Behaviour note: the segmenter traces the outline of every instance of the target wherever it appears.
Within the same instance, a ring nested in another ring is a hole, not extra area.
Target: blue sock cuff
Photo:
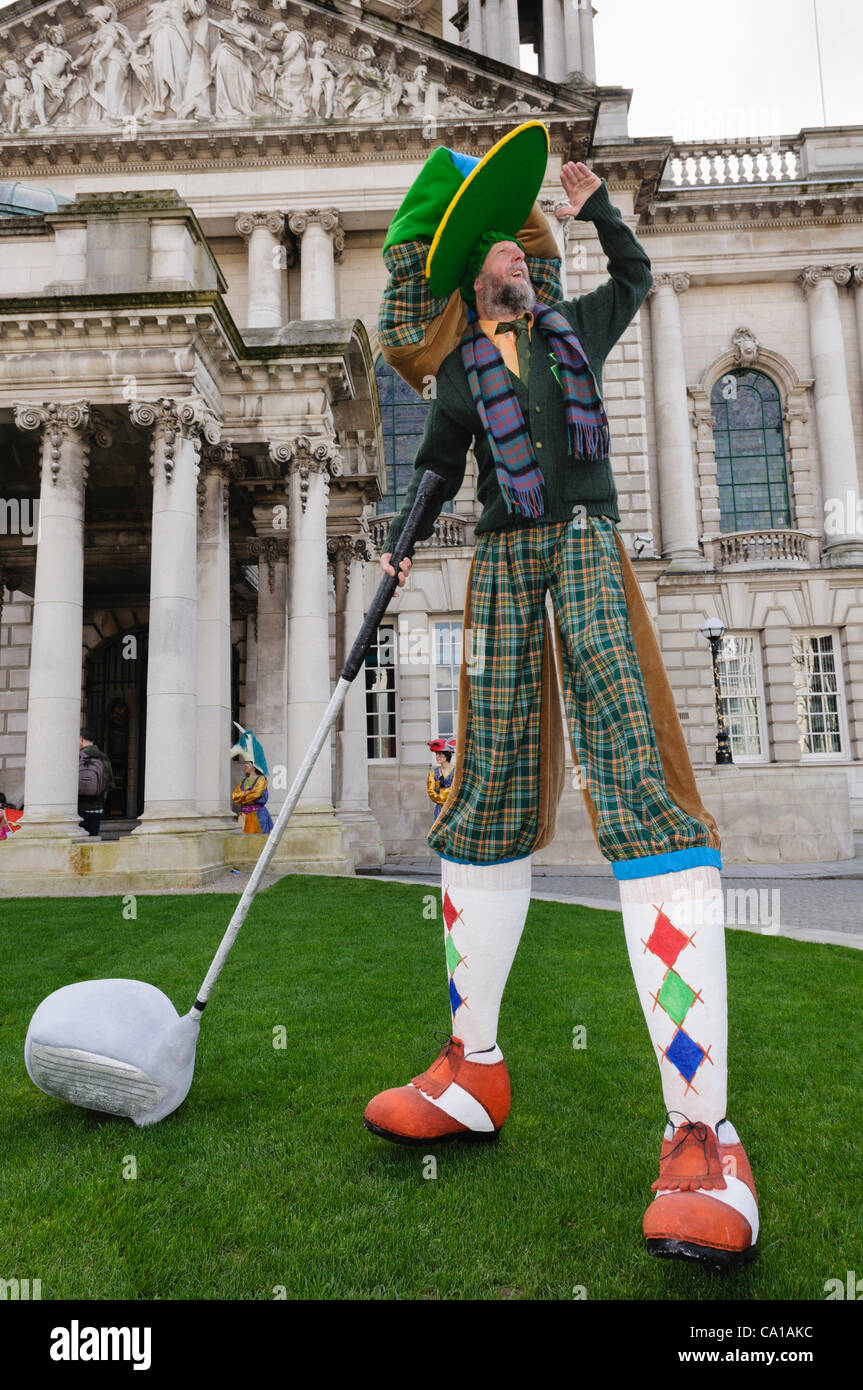
[[[619,880],[639,878],[684,870],[690,868],[706,865],[722,869],[720,850],[707,847],[694,847],[660,854],[613,862],[612,866],[614,877]]]

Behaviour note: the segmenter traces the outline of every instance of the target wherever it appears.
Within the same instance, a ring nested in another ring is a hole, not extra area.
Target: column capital
[[[60,476],[63,442],[76,436],[81,447],[82,478],[87,479],[90,441],[103,448],[109,447],[113,438],[112,431],[107,423],[88,401],[71,402],[13,402],[14,423],[21,431],[38,431],[47,447],[51,483],[56,485]]]
[[[235,219],[235,227],[238,233],[248,240],[256,228],[264,228],[274,237],[281,242],[286,236],[285,213],[281,211],[253,211],[238,213]]]
[[[329,566],[335,571],[337,565],[343,566],[343,578],[345,593],[349,590],[352,562],[356,560],[369,561],[373,559],[373,552],[368,538],[364,535],[344,534],[328,538],[327,543],[327,557]]]
[[[223,440],[217,443],[202,443],[197,488],[199,516],[203,514],[206,504],[206,479],[213,474],[218,474],[221,482],[221,499],[224,518],[228,519],[230,499],[230,482],[244,477],[244,469],[237,456],[235,447],[231,441]]]
[[[797,278],[805,297],[809,295],[816,285],[823,281],[832,281],[838,286],[847,285],[851,281],[855,268],[847,265],[811,265],[804,268]]]
[[[863,285],[863,263],[858,263],[850,266],[852,279],[855,286]]]
[[[207,406],[202,397],[190,396],[182,398],[160,398],[154,402],[135,400],[129,402],[130,415],[134,424],[141,428],[152,430],[151,454],[151,476],[154,472],[157,448],[164,463],[166,481],[171,484],[174,468],[174,445],[177,437],[192,439],[198,457],[203,443],[218,444],[221,432],[221,421]]]
[[[334,439],[328,436],[311,438],[300,434],[290,442],[290,459],[288,465],[288,472],[298,474],[300,482],[300,497],[302,510],[305,514],[308,498],[309,480],[312,473],[323,473],[327,485],[330,476],[341,476],[343,469],[343,463],[340,451]]]
[[[275,565],[279,562],[286,563],[290,552],[290,544],[288,539],[269,535],[250,538],[248,542],[248,549],[250,554],[257,558],[259,566],[266,565],[267,571],[269,592],[273,594],[275,587]]]
[[[295,209],[288,213],[288,227],[295,236],[301,237],[311,225],[321,226],[323,231],[332,237],[334,257],[338,262],[344,254],[345,234],[340,222],[340,215],[336,208],[312,209]]]
[[[653,283],[647,295],[652,295],[660,289],[671,287],[676,294],[682,294],[690,288],[691,278],[687,272],[661,272],[653,275]]]

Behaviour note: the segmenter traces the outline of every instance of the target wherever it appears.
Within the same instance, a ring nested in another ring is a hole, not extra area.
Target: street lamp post
[[[721,639],[725,630],[724,625],[719,618],[708,618],[701,628],[701,633],[711,645],[716,721],[717,730],[716,739],[716,756],[715,760],[717,765],[733,765],[733,759],[731,745],[723,714],[719,666],[719,655]]]

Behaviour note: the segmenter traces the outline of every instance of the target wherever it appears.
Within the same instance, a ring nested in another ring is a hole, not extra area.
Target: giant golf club
[[[348,689],[361,667],[398,582],[395,576],[384,576],[343,668],[341,676],[307,754],[295,778],[189,1013],[181,1017],[165,994],[151,984],[127,979],[101,979],[69,984],[52,993],[35,1009],[24,1046],[28,1075],[42,1091],[78,1106],[131,1118],[139,1126],[154,1124],[175,1110],[185,1098],[191,1085],[201,1016],[322,747],[336,722]],[[401,560],[412,555],[416,538],[428,518],[438,516],[446,483],[439,475],[427,471],[421,479],[414,504],[391,559],[396,572]]]

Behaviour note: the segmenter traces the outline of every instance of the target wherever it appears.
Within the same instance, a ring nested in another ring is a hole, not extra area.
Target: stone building
[[[863,380],[863,128],[809,129],[777,140],[688,146],[627,133],[628,90],[596,85],[591,6],[493,0],[348,3],[177,0],[85,7],[78,0],[20,1],[0,13],[0,339],[0,791],[26,807],[24,828],[3,848],[2,892],[122,890],[201,883],[260,849],[230,818],[232,720],[254,727],[272,764],[271,808],[277,810],[323,711],[335,676],[377,582],[376,548],[403,496],[428,403],[409,392],[378,358],[375,320],[385,277],[380,251],[386,227],[429,150],[441,144],[480,155],[522,118],[537,114],[549,128],[552,154],[541,198],[559,239],[567,295],[586,293],[607,277],[592,226],[555,217],[561,162],[584,159],[600,176],[651,256],[655,287],[604,368],[623,532],[653,613],[702,793],[718,818],[728,859],[843,858],[863,820]],[[427,739],[454,729],[463,600],[476,510],[471,466],[463,490],[417,555],[411,584],[391,612],[278,852],[283,863],[335,873],[425,851]],[[77,728],[91,722],[116,771],[101,841],[87,841],[76,826]],[[545,861],[598,859],[577,789],[569,789]],[[737,769],[716,770],[713,666],[701,625],[715,615],[725,624],[718,673]]]

